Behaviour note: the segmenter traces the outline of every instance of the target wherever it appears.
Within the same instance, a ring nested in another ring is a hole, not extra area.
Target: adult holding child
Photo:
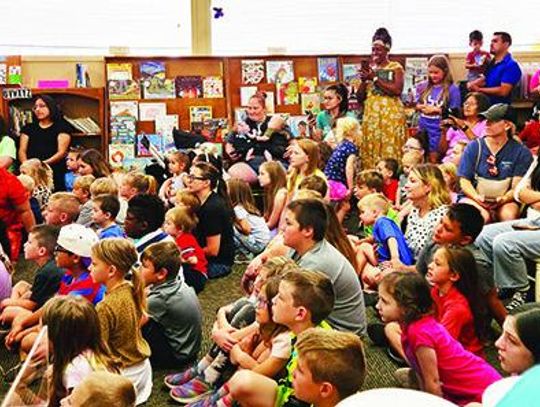
[[[49,165],[53,169],[54,177],[54,185],[56,190],[65,190],[65,183],[64,176],[67,170],[64,160],[66,156],[70,145],[71,139],[70,133],[71,129],[67,122],[63,119],[59,108],[54,99],[47,95],[40,95],[33,98],[32,117],[32,123],[25,126],[21,129],[20,140],[18,155],[20,161],[24,162],[30,158],[37,158]]]
[[[358,101],[364,101],[364,112],[362,129],[363,133],[361,156],[363,168],[374,168],[377,161],[382,157],[400,158],[401,154],[400,149],[406,139],[406,119],[403,105],[400,98],[403,90],[404,80],[404,69],[398,62],[390,61],[388,55],[392,45],[392,38],[385,28],[378,28],[372,38],[372,50],[370,63],[361,70],[362,83],[358,92]]]
[[[485,137],[469,144],[464,151],[458,170],[458,175],[460,179],[460,186],[465,197],[460,202],[472,204],[479,208],[486,222],[492,219],[503,221],[515,219],[519,216],[519,206],[514,200],[514,189],[527,170],[532,161],[531,153],[527,148],[513,138],[513,126],[515,119],[515,113],[509,105],[503,104],[496,104],[480,114],[487,122]]]

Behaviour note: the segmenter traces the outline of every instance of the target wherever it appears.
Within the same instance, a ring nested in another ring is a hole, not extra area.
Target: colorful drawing
[[[153,147],[155,147],[158,152],[163,152],[163,147],[162,140],[163,140],[161,136],[156,134],[137,134],[137,157],[152,157],[152,153],[150,151],[146,146],[144,139],[146,138]]]
[[[315,77],[299,77],[298,83],[299,89],[299,93],[304,94],[310,93],[314,93],[316,91],[317,83],[317,78]]]
[[[133,80],[132,73],[132,63],[109,63],[106,65],[107,75],[107,80]]]
[[[177,76],[175,79],[176,89],[176,93],[179,98],[199,98],[203,97],[203,93],[202,76]]]
[[[319,93],[314,93],[310,94],[301,94],[301,110],[303,114],[311,113],[315,115],[320,112],[320,97]]]
[[[334,82],[338,80],[338,62],[337,58],[333,57],[329,57],[327,58],[318,58],[318,72],[319,82]]]
[[[223,98],[223,81],[222,77],[218,76],[208,76],[203,78],[203,94],[204,98]]]
[[[192,106],[189,108],[190,116],[190,124],[193,122],[204,122],[204,120],[211,119],[212,117],[212,107],[210,106]]]
[[[140,86],[138,82],[130,79],[128,80],[108,80],[108,89],[109,99],[113,100],[124,99],[140,99]]]
[[[279,83],[279,81],[276,85],[277,99],[277,105],[291,105],[298,104],[298,82]]]
[[[308,138],[309,136],[308,116],[304,115],[299,116],[290,116],[287,122],[292,134],[296,138]]]
[[[266,61],[266,67],[267,79],[268,83],[275,83],[280,82],[281,84],[290,82],[294,80],[294,76],[293,61]]]
[[[154,76],[143,80],[143,97],[146,99],[173,99],[176,97],[175,88],[175,83],[173,79],[163,79],[158,76]]]
[[[111,118],[117,116],[129,116],[133,117],[137,119],[138,117],[138,101],[117,101],[115,102],[110,102],[110,114]]]
[[[157,116],[155,119],[155,132],[162,137],[163,141],[163,151],[166,152],[174,148],[175,148],[173,133],[174,129],[179,129],[179,115],[166,115],[164,116]]]
[[[133,159],[135,156],[135,144],[109,144],[109,162],[113,168],[121,168],[123,165],[125,159]]]
[[[139,103],[139,121],[154,121],[156,117],[160,116],[164,116],[167,114],[166,105],[165,103]]]
[[[166,77],[165,72],[165,63],[160,61],[144,61],[140,63],[140,70],[141,78],[146,79],[157,77],[163,79]]]
[[[242,72],[242,83],[247,85],[252,84],[257,84],[261,82],[264,78],[265,73],[264,68],[264,60],[241,60]]]

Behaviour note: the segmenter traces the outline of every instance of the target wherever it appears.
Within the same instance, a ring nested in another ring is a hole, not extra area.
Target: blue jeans
[[[228,265],[210,262],[208,264],[207,270],[208,274],[208,278],[212,279],[217,278],[223,277],[229,274],[232,270],[232,265]]]
[[[536,231],[522,231],[513,229],[512,225],[516,223],[528,223],[537,224],[533,221],[522,219],[486,225],[476,240],[476,243],[484,253],[493,266],[495,285],[499,288],[506,288],[524,290],[529,286],[527,270],[526,260],[535,261],[540,258],[540,230]]]

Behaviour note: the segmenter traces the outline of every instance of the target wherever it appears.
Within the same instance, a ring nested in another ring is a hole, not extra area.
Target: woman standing
[[[389,157],[400,160],[401,155],[401,148],[406,138],[406,119],[403,105],[400,98],[403,89],[404,79],[404,69],[399,63],[388,59],[388,53],[392,44],[392,39],[388,32],[385,28],[378,28],[372,39],[372,52],[370,64],[361,70],[362,83],[358,91],[358,101],[364,101],[363,132],[361,155],[362,165],[364,169],[374,168],[379,159]]]
[[[19,159],[22,163],[31,158],[37,158],[47,164],[52,168],[54,176],[54,184],[55,190],[65,190],[65,183],[64,176],[66,172],[65,160],[71,141],[70,128],[67,122],[63,119],[60,111],[53,98],[47,95],[39,95],[34,98],[32,112],[32,123],[26,126],[21,130],[19,151],[18,153]]]

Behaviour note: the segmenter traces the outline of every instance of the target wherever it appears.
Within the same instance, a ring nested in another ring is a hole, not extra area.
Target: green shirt
[[[9,157],[13,159],[14,161],[16,158],[16,148],[14,140],[11,137],[7,136],[2,136],[1,140],[0,141],[0,157]],[[12,173],[15,166],[11,165],[8,170]]]

